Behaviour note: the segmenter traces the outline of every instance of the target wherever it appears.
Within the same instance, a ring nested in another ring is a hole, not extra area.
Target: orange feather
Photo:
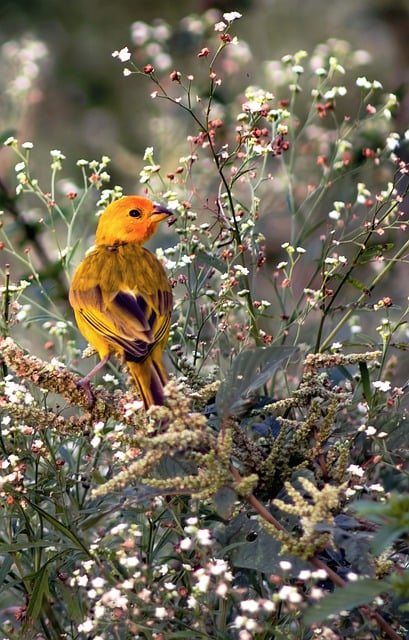
[[[127,365],[138,388],[146,408],[163,402],[163,388],[168,378],[163,362],[162,355],[168,339],[172,306],[172,294],[170,285],[163,266],[153,254],[141,245],[155,233],[158,223],[172,213],[167,209],[140,196],[125,196],[109,205],[100,217],[96,233],[96,246],[79,265],[73,276],[69,294],[69,298],[79,329],[85,338],[97,351],[101,360],[98,364],[79,384],[87,393],[92,405],[93,398],[89,382],[91,378],[107,361],[112,354],[118,354]]]

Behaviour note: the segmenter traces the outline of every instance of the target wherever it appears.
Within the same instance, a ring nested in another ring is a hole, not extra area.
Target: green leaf
[[[1,132],[0,135],[0,145],[3,145],[6,140],[10,137],[15,137],[17,134],[17,130],[15,129],[8,129],[6,130]]]
[[[258,520],[243,512],[234,518],[226,528],[226,545],[222,550],[222,554],[228,556],[233,567],[259,571],[268,574],[281,573],[280,562],[284,560],[291,562],[293,575],[304,569],[310,568],[309,562],[286,553],[281,555],[282,543],[277,540],[264,529]]]
[[[29,541],[13,543],[5,544],[7,543],[0,544],[0,554],[5,553],[16,553],[20,551],[25,551],[29,549],[50,547],[53,544],[50,539],[45,539],[43,540]]]
[[[383,550],[389,547],[399,538],[404,535],[408,533],[408,527],[406,526],[399,528],[396,523],[389,525],[385,525],[380,528],[373,539],[372,543],[372,547],[373,553],[377,556],[382,553]]]
[[[3,559],[1,566],[0,573],[0,587],[2,585],[9,573],[14,561],[13,557],[10,555],[6,555]]]
[[[45,564],[40,569],[36,576],[32,593],[31,593],[27,610],[27,619],[35,620],[39,617],[43,605],[43,601],[46,596],[49,595],[48,582],[48,575],[47,564]]]
[[[271,346],[273,347],[259,347],[253,350],[244,351],[234,360],[231,368],[218,390],[216,397],[216,405],[218,414],[221,419],[239,414],[250,405],[258,389],[269,381],[282,362],[288,359],[297,351],[297,347]]]
[[[366,248],[362,253],[359,262],[361,264],[363,264],[374,259],[375,258],[379,257],[392,250],[394,246],[394,243],[390,242],[388,243],[377,243]]]
[[[69,614],[69,619],[77,623],[81,622],[84,616],[84,612],[81,606],[81,598],[77,593],[73,593],[72,589],[60,586],[58,593],[59,597],[63,599],[66,607]]]
[[[370,385],[370,378],[368,368],[366,362],[359,362],[359,366],[361,377],[361,381],[363,389],[363,393],[364,397],[368,404],[370,403],[372,397]]]
[[[200,259],[202,263],[217,270],[219,272],[223,274],[226,273],[227,269],[226,262],[218,258],[214,255],[212,255],[204,251],[200,252]]]
[[[350,284],[355,288],[361,291],[367,291],[367,285],[366,285],[362,282],[348,275],[346,279],[346,281]],[[333,277],[337,280],[342,281],[345,277],[341,274],[334,274]]]
[[[78,537],[63,524],[59,521],[53,516],[48,513],[43,509],[34,503],[26,499],[26,500],[35,511],[42,517],[46,520],[58,531],[64,536],[73,542],[76,548],[78,548],[84,552],[86,556],[91,556],[90,552]]]
[[[350,610],[369,603],[377,596],[386,591],[390,590],[390,585],[384,581],[368,578],[349,583],[343,588],[337,588],[334,592],[306,611],[304,615],[304,620],[306,624],[313,624],[320,623],[330,616],[338,613],[344,610]]]

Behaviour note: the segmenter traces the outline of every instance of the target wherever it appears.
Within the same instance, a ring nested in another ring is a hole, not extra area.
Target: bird
[[[146,410],[152,405],[162,405],[164,400],[164,388],[169,377],[163,362],[163,353],[168,340],[173,302],[171,285],[163,266],[154,254],[142,245],[156,232],[159,222],[174,214],[170,210],[142,196],[130,195],[111,202],[100,216],[96,231],[95,244],[75,270],[69,290],[69,298],[79,330],[87,341],[98,353],[100,361],[77,385],[87,393],[90,407],[95,403],[94,395],[91,389],[90,380],[108,361],[112,354],[116,354],[126,364],[137,387]]]

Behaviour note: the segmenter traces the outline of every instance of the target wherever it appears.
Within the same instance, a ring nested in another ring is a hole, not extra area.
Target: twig
[[[86,410],[90,420],[94,423],[100,420],[105,422],[108,418],[133,424],[139,419],[134,415],[126,419],[126,404],[136,399],[132,392],[124,393],[119,391],[112,393],[100,388],[94,389],[95,402],[93,407],[89,409],[89,402],[87,394],[76,385],[81,378],[67,369],[46,362],[37,357],[25,353],[11,338],[9,337],[0,340],[0,358],[18,377],[31,382],[37,386],[50,392],[61,396],[70,404]]]

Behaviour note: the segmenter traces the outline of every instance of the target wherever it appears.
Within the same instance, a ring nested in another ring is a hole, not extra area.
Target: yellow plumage
[[[154,255],[141,244],[154,233],[159,222],[171,213],[167,210],[139,196],[127,196],[111,204],[100,217],[96,237],[96,246],[79,265],[72,279],[69,296],[79,329],[88,342],[98,351],[101,361],[80,383],[89,394],[89,378],[106,362],[112,353],[119,355],[126,363],[138,387],[146,408],[153,404],[161,404],[163,399],[163,387],[167,380],[167,374],[161,357],[168,339],[172,306],[172,294],[170,285],[163,267]]]

